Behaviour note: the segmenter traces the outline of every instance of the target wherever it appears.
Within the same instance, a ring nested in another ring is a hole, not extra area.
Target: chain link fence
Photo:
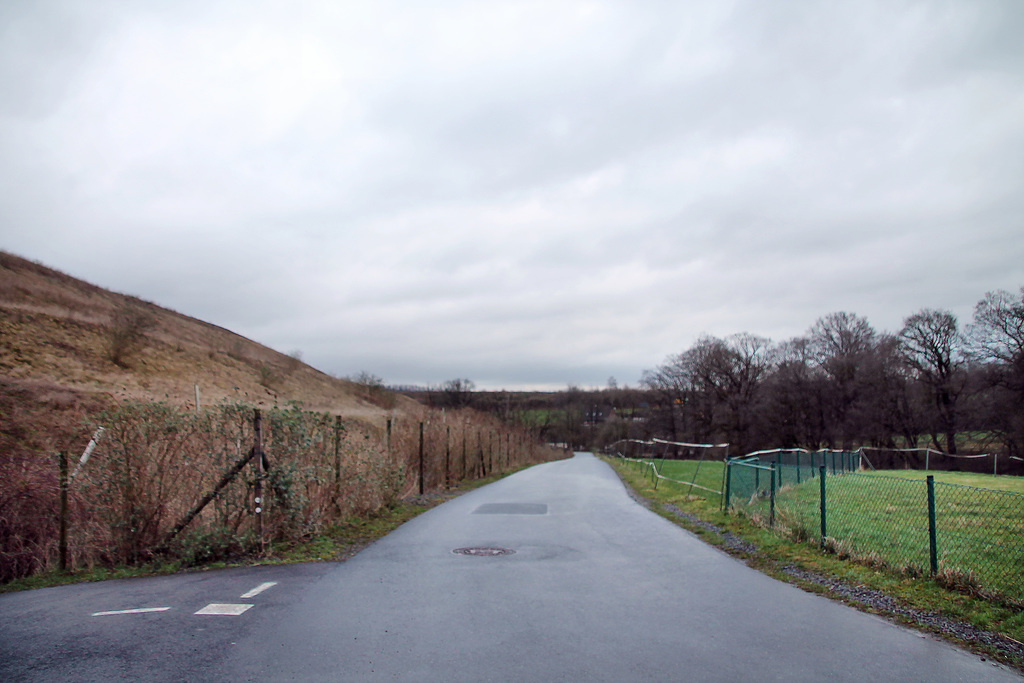
[[[725,506],[799,540],[813,541],[833,553],[873,566],[887,567],[911,575],[932,575],[942,584],[1024,606],[1024,494],[937,482],[930,476],[924,480],[852,472],[853,453],[837,452],[838,468],[819,463],[817,472],[794,460],[780,463],[775,452],[769,457],[755,455],[727,462]]]

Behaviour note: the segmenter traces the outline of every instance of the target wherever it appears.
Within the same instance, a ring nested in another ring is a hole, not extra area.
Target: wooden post
[[[386,448],[390,453],[391,447],[392,425],[392,418],[389,417],[386,422]]]
[[[482,434],[478,429],[477,433],[478,439],[478,448],[480,471],[481,472],[480,477],[486,477],[486,466],[484,458],[484,451],[482,441]]]
[[[68,465],[66,453],[62,451],[58,453],[59,478],[59,569],[64,572],[67,568],[67,528],[68,506]]]
[[[419,426],[419,486],[418,488],[420,496],[424,494],[424,423],[420,421]]]
[[[254,452],[256,475],[254,485],[254,524],[260,553],[264,551],[263,528],[263,488],[262,483],[264,471],[263,450],[262,418],[260,410],[256,408],[254,416]]]
[[[340,500],[341,494],[341,436],[343,428],[341,415],[337,415],[335,421],[334,440],[335,472],[335,506],[340,514],[341,506]]]
[[[445,453],[445,487],[449,489],[451,485],[450,476],[450,433],[451,429],[450,426],[446,426]]]

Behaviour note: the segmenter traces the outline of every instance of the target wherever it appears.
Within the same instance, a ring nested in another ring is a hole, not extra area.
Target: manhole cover
[[[453,553],[474,556],[500,556],[514,554],[514,550],[508,548],[498,547],[464,547],[453,550]]]

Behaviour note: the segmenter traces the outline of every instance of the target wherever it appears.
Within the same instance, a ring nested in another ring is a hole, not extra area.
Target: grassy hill
[[[75,406],[85,410],[122,399],[158,400],[181,406],[194,406],[197,386],[201,404],[207,405],[225,400],[242,401],[258,406],[286,405],[296,400],[309,409],[379,422],[392,410],[419,412],[416,402],[332,377],[300,361],[225,329],[130,296],[109,291],[36,263],[0,250],[0,406],[16,404],[23,419],[36,412],[31,421],[39,428],[49,422],[65,422],[57,414]]]

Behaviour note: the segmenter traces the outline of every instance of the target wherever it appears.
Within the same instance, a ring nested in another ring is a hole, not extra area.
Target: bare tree
[[[1007,448],[1013,454],[1024,454],[1024,287],[1020,287],[1019,297],[1002,290],[987,293],[976,306],[973,323],[969,330],[974,358],[983,363],[989,395],[991,427],[1003,433]]]
[[[818,366],[828,377],[829,390],[822,396],[824,421],[833,430],[827,440],[834,446],[852,447],[853,442],[862,430],[857,409],[864,398],[863,366],[867,356],[876,345],[877,334],[866,318],[847,312],[835,312],[818,319],[809,331],[811,354]]]
[[[472,401],[472,393],[475,388],[475,384],[471,380],[462,378],[456,378],[445,382],[442,386],[442,391],[445,398],[445,403],[448,407],[459,408],[469,406]]]
[[[776,369],[767,380],[767,399],[765,407],[769,424],[769,438],[779,446],[787,448],[798,447],[817,448],[823,439],[824,431],[822,405],[823,385],[823,374],[817,370],[811,354],[810,339],[806,337],[797,337],[781,344],[776,349]]]
[[[810,329],[811,349],[820,364],[825,365],[832,359],[849,358],[872,349],[877,334],[866,318],[847,312],[834,312],[818,319]]]
[[[753,429],[758,413],[756,406],[760,390],[774,363],[774,349],[767,339],[746,332],[722,339],[704,335],[688,350],[671,357],[656,370],[646,372],[642,381],[645,386],[657,391],[668,400],[667,411],[673,440],[727,439],[741,451],[753,442]]]
[[[905,319],[899,338],[901,353],[906,362],[929,392],[936,412],[936,426],[945,436],[947,452],[956,454],[957,403],[964,387],[965,375],[963,368],[965,360],[964,339],[958,328],[957,319],[951,312],[943,310],[923,309]]]
[[[1024,286],[1021,286],[1019,298],[1004,290],[999,290],[987,293],[975,308],[974,324],[970,326],[970,334],[975,353],[982,359],[1013,365],[1024,361]]]

